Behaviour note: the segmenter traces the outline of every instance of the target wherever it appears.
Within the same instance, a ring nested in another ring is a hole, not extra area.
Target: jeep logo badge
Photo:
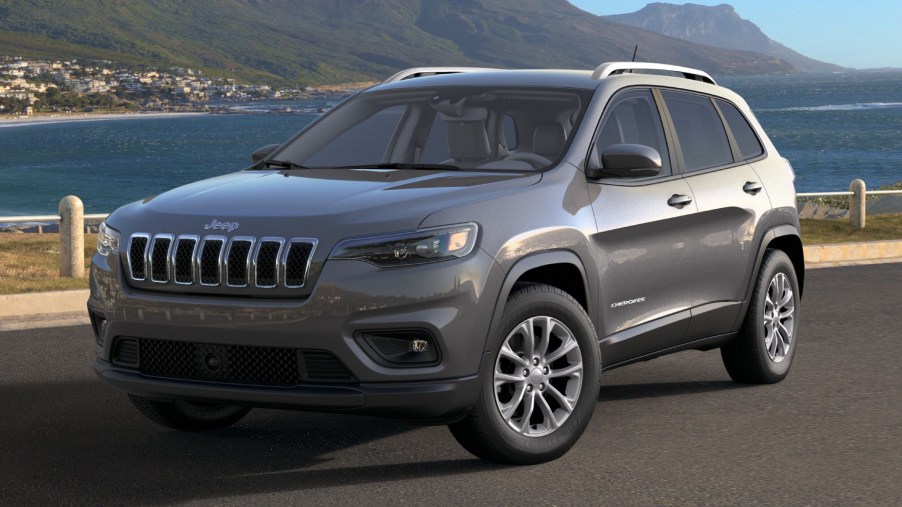
[[[209,223],[204,225],[204,230],[225,230],[229,232],[236,230],[239,226],[239,222],[224,222],[214,219]]]

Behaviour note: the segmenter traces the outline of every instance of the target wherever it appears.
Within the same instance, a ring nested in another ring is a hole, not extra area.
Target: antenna
[[[633,56],[631,61],[634,62],[636,61],[636,58],[638,50],[638,44],[636,44],[634,50]]]

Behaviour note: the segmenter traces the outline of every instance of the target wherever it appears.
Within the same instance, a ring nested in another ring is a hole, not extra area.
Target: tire
[[[731,378],[737,382],[755,384],[769,384],[781,381],[788,375],[796,350],[799,325],[800,293],[795,269],[789,257],[782,251],[770,249],[765,252],[745,318],[738,336],[720,349],[723,362]]]
[[[224,405],[206,404],[183,401],[161,401],[128,394],[129,399],[142,414],[152,421],[163,426],[184,431],[202,431],[228,427],[242,419],[251,409],[247,407]]]
[[[489,338],[488,348],[492,356],[491,369],[482,374],[479,399],[464,419],[448,426],[458,442],[471,453],[484,460],[511,465],[527,465],[548,462],[565,454],[581,436],[594,412],[600,381],[600,356],[596,332],[587,314],[574,298],[557,288],[543,284],[528,283],[516,285],[506,303],[498,335]]]

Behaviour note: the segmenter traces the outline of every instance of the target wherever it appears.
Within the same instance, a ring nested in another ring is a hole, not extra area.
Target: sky
[[[694,0],[688,3],[707,5],[731,4],[741,17],[755,23],[770,38],[808,57],[851,68],[902,67],[902,0]],[[651,2],[645,0],[570,0],[575,6],[594,14],[605,15],[635,12]],[[673,0],[665,3],[685,4],[685,1]]]

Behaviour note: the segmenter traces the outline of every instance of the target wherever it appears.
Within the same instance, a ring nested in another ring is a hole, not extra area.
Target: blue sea
[[[315,110],[333,105],[336,101],[310,101],[251,103],[237,106],[244,114],[214,115],[86,121],[23,125],[0,124],[0,215],[54,214],[62,197],[73,193],[83,199],[87,213],[107,213],[121,205],[196,180],[239,170],[249,165],[252,151],[264,145],[284,141],[316,117]],[[797,191],[847,191],[850,180],[861,177],[870,189],[902,180],[902,73],[856,73],[810,76],[731,77],[718,80],[746,98],[782,155],[791,161],[797,174]],[[310,113],[280,114],[259,114],[264,111],[286,107]]]

